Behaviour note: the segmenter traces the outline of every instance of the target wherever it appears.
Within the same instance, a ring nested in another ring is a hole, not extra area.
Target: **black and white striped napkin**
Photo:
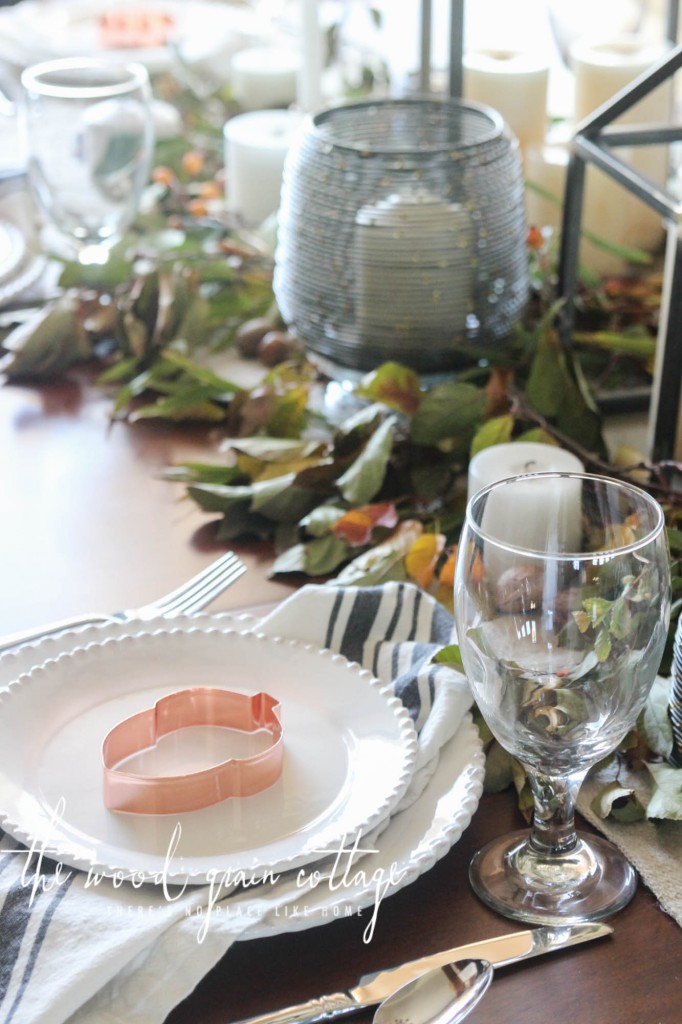
[[[135,889],[107,881],[88,887],[86,873],[57,866],[35,850],[33,857],[11,837],[3,833],[0,842],[0,1023],[14,1024],[159,1024],[224,954],[233,941],[248,937],[249,929],[279,907],[300,898],[300,890],[284,876],[277,884],[255,890],[240,890],[228,895],[230,914],[216,915],[199,943],[195,911],[206,903],[205,887],[193,887],[172,900],[152,884]],[[436,766],[440,749],[457,731],[472,702],[465,679],[450,668],[430,663],[435,649],[451,641],[452,621],[446,611],[427,595],[410,585],[389,584],[378,588],[343,588],[317,585],[302,588],[256,625],[259,631],[332,649],[370,669],[380,680],[391,684],[410,712],[419,734],[419,753],[414,777],[399,810],[418,799]],[[0,684],[5,683],[12,663],[0,658]]]

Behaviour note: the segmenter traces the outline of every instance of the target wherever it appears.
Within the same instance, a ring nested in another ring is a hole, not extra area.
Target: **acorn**
[[[541,607],[542,603],[543,581],[542,571],[533,566],[521,565],[506,570],[501,575],[496,583],[495,594],[497,608],[501,611],[507,613],[525,614],[531,607]]]
[[[278,330],[271,330],[263,336],[257,347],[257,354],[260,361],[268,367],[273,367],[295,356],[299,350],[298,340],[291,332]]]
[[[257,358],[260,343],[268,333],[273,332],[275,325],[269,317],[256,317],[248,320],[241,324],[235,333],[234,339],[237,349],[242,357],[249,359]]]

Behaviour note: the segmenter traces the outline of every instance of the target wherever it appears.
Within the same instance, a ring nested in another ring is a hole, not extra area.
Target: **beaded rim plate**
[[[215,873],[244,871],[255,877],[307,864],[338,849],[349,835],[363,835],[388,818],[406,790],[413,773],[417,747],[415,731],[405,707],[366,670],[329,651],[218,625],[202,628],[188,623],[124,634],[102,631],[98,640],[38,664],[12,682],[0,699],[0,741],[5,769],[0,780],[0,816],[3,828],[20,841],[45,843],[50,855],[71,866],[157,881],[204,883]],[[106,809],[102,795],[101,743],[109,728],[123,717],[149,705],[160,696],[189,685],[219,686],[250,691],[265,689],[281,702],[285,752],[282,778],[269,789],[246,799],[233,799],[188,814],[155,816],[117,814]]]

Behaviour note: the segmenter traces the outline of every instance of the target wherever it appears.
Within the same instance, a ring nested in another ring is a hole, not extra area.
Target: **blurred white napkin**
[[[56,866],[44,858],[28,867],[27,851],[5,834],[0,844],[0,1019],[10,1024],[159,1024],[239,938],[245,938],[256,923],[286,903],[300,900],[301,892],[295,878],[284,877],[275,884],[233,892],[214,907],[210,922],[196,910],[206,906],[211,894],[205,886],[164,893],[159,885],[136,888],[105,881],[89,887],[85,873]],[[455,734],[472,702],[465,679],[448,667],[431,665],[433,651],[451,639],[452,619],[433,599],[409,585],[389,584],[380,588],[304,587],[257,625],[259,631],[333,649],[372,670],[382,680],[391,684],[410,711],[419,732],[419,756],[414,778],[401,807],[417,799],[438,761],[439,748]]]

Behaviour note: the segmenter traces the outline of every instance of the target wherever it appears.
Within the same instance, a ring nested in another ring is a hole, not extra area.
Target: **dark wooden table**
[[[208,519],[180,497],[183,491],[159,477],[163,468],[173,462],[207,455],[219,440],[209,432],[149,424],[108,426],[109,402],[76,380],[66,385],[38,388],[0,387],[0,634],[83,611],[125,607],[148,601],[204,566],[220,550]],[[309,930],[235,945],[185,1002],[172,1011],[167,1024],[221,1024],[349,986],[363,972],[458,944],[515,930],[516,926],[485,908],[469,891],[466,868],[472,852],[486,839],[520,824],[512,795],[485,797],[460,841],[431,871],[381,904],[374,939],[366,946],[361,936],[370,912]],[[676,1024],[682,1013],[682,930],[658,908],[653,895],[641,885],[632,904],[614,919],[615,933],[611,938],[519,966],[501,969],[488,994],[469,1019],[474,1024],[546,1024],[547,1019],[556,1024]],[[228,609],[278,600],[289,592],[289,586],[267,580],[270,551],[255,543],[238,548],[251,571],[213,606]],[[358,1018],[359,1024],[372,1018],[367,1012]]]

